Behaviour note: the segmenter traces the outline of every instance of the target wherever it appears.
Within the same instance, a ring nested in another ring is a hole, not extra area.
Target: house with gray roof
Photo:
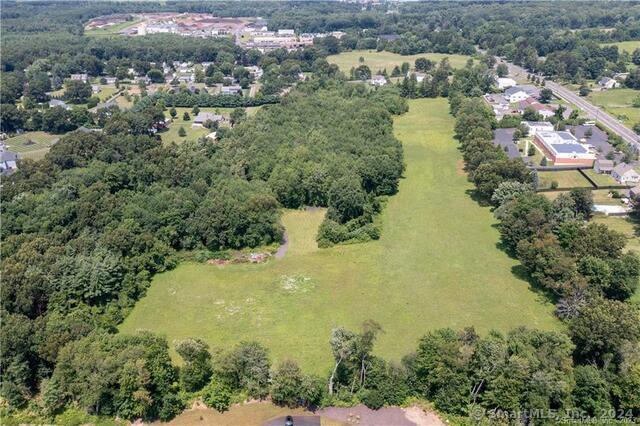
[[[523,101],[529,97],[538,98],[540,94],[540,90],[536,86],[530,85],[517,85],[507,88],[504,92],[504,97],[511,103]]]
[[[205,123],[209,121],[216,123],[220,123],[225,120],[223,116],[219,114],[216,114],[208,112],[199,112],[195,119],[194,119],[192,123],[192,127],[204,127]]]
[[[4,148],[4,144],[0,149],[0,174],[6,176],[14,172],[18,169],[17,164],[18,156],[15,152],[8,151]]]
[[[57,107],[61,107],[67,110],[71,109],[71,107],[64,102],[64,101],[56,99],[51,99],[49,102],[49,106],[50,108]]]
[[[627,185],[640,183],[640,175],[635,169],[632,165],[625,163],[620,163],[612,169],[611,175],[618,183]]]
[[[615,165],[613,160],[601,159],[597,159],[594,163],[594,170],[596,173],[603,174],[611,174],[613,169]]]

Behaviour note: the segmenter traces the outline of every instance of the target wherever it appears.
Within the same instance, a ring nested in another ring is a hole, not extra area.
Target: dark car
[[[292,416],[286,416],[284,425],[287,426],[294,426],[294,424]]]

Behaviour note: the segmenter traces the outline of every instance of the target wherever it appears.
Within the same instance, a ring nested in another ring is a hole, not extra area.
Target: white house
[[[534,122],[532,121],[522,121],[521,123],[527,130],[529,136],[535,136],[537,132],[550,131],[554,130],[553,124],[549,122],[539,121]]]
[[[84,73],[85,74],[71,74],[70,78],[73,80],[81,81],[85,84],[88,80],[88,74]]]
[[[64,101],[56,99],[51,99],[49,102],[49,106],[50,108],[57,107],[61,107],[67,110],[69,110],[72,108],[64,102]]]
[[[417,83],[421,83],[425,79],[427,75],[426,73],[418,72],[408,72],[406,76],[408,77],[406,78],[411,78],[411,75],[414,75]]]
[[[379,75],[374,75],[369,82],[373,85],[376,86],[383,86],[387,84],[387,82],[386,78],[382,75],[377,74]]]
[[[517,85],[516,81],[510,78],[498,77],[496,79],[496,83],[499,89],[503,90]]]
[[[598,85],[604,89],[610,89],[614,88],[619,87],[619,82],[614,79],[607,77],[605,77],[600,80],[599,79]]]
[[[621,184],[636,184],[640,182],[640,176],[631,165],[625,163],[621,163],[613,168],[611,172],[611,176],[618,182]]]
[[[504,93],[504,97],[511,103],[523,101],[530,97],[538,98],[540,91],[535,86],[529,85],[518,85],[507,88]]]

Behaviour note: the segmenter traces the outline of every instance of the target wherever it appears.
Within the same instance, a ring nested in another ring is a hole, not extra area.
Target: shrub
[[[557,181],[555,180],[553,180],[550,185],[551,189],[557,189],[559,185]]]
[[[203,400],[207,406],[221,412],[228,410],[231,402],[232,392],[229,388],[218,380],[214,379],[207,386],[204,390],[203,395]]]
[[[360,397],[360,398],[364,405],[371,409],[376,410],[380,409],[384,404],[384,398],[378,390],[366,390]]]

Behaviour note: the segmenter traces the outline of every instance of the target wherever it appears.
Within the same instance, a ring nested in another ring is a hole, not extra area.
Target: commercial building
[[[553,161],[554,165],[570,165],[591,167],[596,157],[588,148],[580,143],[570,132],[562,131],[539,131],[534,137],[533,142],[544,154],[547,159]]]

